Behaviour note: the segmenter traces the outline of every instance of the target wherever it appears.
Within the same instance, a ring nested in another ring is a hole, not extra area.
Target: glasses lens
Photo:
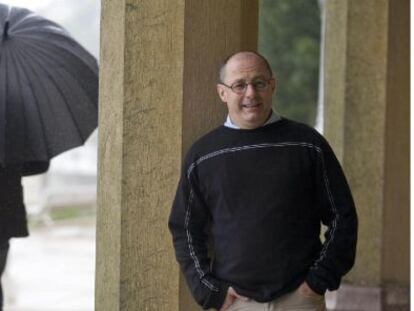
[[[244,82],[237,82],[235,83],[231,86],[231,88],[232,90],[237,93],[242,93],[246,90],[247,84]]]
[[[260,80],[256,81],[252,83],[253,87],[257,90],[262,90],[266,88],[267,84],[267,82],[263,80]]]

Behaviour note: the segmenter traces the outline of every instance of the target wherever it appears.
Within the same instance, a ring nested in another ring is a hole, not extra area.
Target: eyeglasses
[[[257,91],[265,91],[273,78],[269,78],[271,79],[265,80],[261,79],[248,83],[244,81],[238,81],[234,83],[230,86],[223,83],[218,83],[226,87],[231,89],[234,93],[241,95],[245,93],[249,84]]]

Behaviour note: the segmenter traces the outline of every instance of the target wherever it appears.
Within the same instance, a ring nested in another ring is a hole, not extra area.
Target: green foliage
[[[285,116],[314,126],[316,113],[318,89],[321,20],[319,6],[317,0],[260,0],[259,19],[259,36],[258,51],[268,59],[277,79],[276,95],[273,104],[276,111]]]

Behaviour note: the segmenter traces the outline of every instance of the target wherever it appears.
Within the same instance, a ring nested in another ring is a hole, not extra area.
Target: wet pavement
[[[40,227],[31,229],[31,234],[29,238],[12,239],[6,272],[3,278],[3,284],[5,299],[4,311],[94,311],[94,284],[95,262],[95,218],[81,219],[68,222],[57,221],[50,227]]]

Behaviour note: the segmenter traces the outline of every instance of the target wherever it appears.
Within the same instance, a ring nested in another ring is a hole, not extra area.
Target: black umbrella
[[[75,41],[62,27],[26,9],[0,5],[0,164],[3,165],[28,162],[47,161],[58,154],[72,148],[82,145],[97,125],[98,79],[98,66],[95,58]]]

